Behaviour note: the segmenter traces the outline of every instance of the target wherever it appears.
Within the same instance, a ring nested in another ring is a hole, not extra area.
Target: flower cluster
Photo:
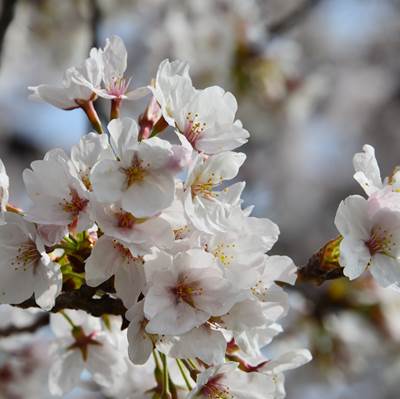
[[[340,263],[344,268],[344,274],[351,279],[358,278],[367,268],[379,284],[384,287],[397,285],[400,281],[400,176],[398,168],[382,181],[380,170],[375,157],[375,149],[369,145],[364,145],[363,152],[355,154],[353,161],[355,171],[354,178],[361,186],[367,195],[367,199],[358,195],[351,195],[340,203],[336,216],[335,223],[337,228],[343,238],[340,244]]]
[[[269,220],[251,216],[252,207],[244,208],[241,199],[244,182],[231,183],[247,156],[234,150],[248,141],[249,134],[236,118],[237,102],[233,95],[216,86],[200,90],[193,86],[186,62],[163,60],[150,86],[129,91],[130,80],[124,77],[127,55],[121,38],[112,37],[103,49],[92,49],[89,57],[81,67],[67,69],[62,87],[43,85],[32,88],[35,96],[62,109],[83,108],[98,133],[88,133],[68,154],[59,148],[50,151],[22,174],[31,203],[28,210],[22,211],[8,204],[8,179],[2,163],[0,170],[1,225],[0,230],[0,303],[20,304],[33,299],[40,308],[59,312],[51,315],[51,325],[56,337],[53,350],[55,360],[50,372],[50,389],[53,394],[63,395],[79,383],[81,372],[86,369],[107,394],[122,398],[284,398],[283,371],[310,361],[308,350],[288,352],[272,362],[260,351],[281,329],[277,321],[287,313],[288,296],[277,282],[293,284],[296,278],[296,267],[288,257],[266,255],[278,239],[279,227]],[[94,317],[80,310],[65,310],[69,307],[82,310],[78,302],[72,306],[63,306],[60,300],[69,292],[90,303],[112,301],[124,310],[118,317],[97,310]],[[137,122],[129,117],[119,118],[121,101],[134,99],[151,93],[149,104]],[[93,104],[98,96],[111,101],[110,121],[104,130]],[[169,128],[173,133],[176,141],[164,139],[162,133]],[[378,247],[378,240],[371,238],[370,248]]]

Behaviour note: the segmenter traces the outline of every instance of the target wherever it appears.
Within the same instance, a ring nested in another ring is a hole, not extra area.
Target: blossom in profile
[[[57,86],[48,84],[42,84],[38,86],[32,86],[28,89],[32,91],[31,98],[41,100],[47,102],[56,107],[66,110],[70,110],[81,107],[85,103],[92,101],[96,96],[94,89],[100,89],[103,76],[103,71],[101,59],[101,55],[98,50],[93,48],[90,52],[90,56],[78,67],[72,67],[66,70],[63,80],[61,85]],[[81,83],[77,83],[75,77],[77,75],[85,77],[86,81],[90,83],[90,87]]]
[[[343,273],[351,279],[355,279],[368,269],[380,285],[387,287],[400,281],[400,212],[394,211],[386,207],[377,209],[371,201],[357,195],[352,195],[345,199],[339,206],[335,219],[335,224],[343,239],[340,244],[340,263],[344,268]]]

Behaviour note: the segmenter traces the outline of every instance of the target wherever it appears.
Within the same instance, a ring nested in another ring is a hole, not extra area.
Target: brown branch
[[[48,313],[44,313],[39,316],[36,319],[32,324],[26,326],[20,327],[13,325],[11,325],[5,328],[1,329],[0,330],[0,337],[6,337],[17,334],[29,333],[33,333],[35,332],[42,327],[43,327],[49,324],[49,315]]]
[[[1,61],[2,51],[3,49],[5,36],[9,26],[11,23],[14,17],[15,12],[15,8],[18,0],[3,0],[3,4],[2,9],[0,16],[0,63]]]
[[[289,13],[282,18],[278,20],[273,22],[267,27],[268,33],[272,36],[281,35],[292,29],[308,16],[321,2],[323,0],[305,0],[297,7]]]
[[[97,288],[92,288],[85,285],[80,288],[82,289],[61,293],[56,299],[56,303],[51,312],[55,313],[64,309],[69,309],[82,310],[96,317],[100,317],[107,314],[112,315],[119,315],[123,316],[127,310],[120,299],[114,298],[107,294],[106,294],[99,298],[93,298],[93,296],[96,292]],[[36,308],[38,307],[33,296],[31,298],[16,306],[24,309],[32,307]]]

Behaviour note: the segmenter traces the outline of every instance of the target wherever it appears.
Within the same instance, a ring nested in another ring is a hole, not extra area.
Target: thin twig
[[[27,333],[33,333],[37,331],[39,329],[49,324],[49,315],[48,313],[44,313],[39,316],[36,319],[33,323],[26,326],[20,327],[19,326],[11,325],[5,328],[1,329],[0,330],[0,337],[8,337],[12,335]]]
[[[114,298],[106,294],[99,298],[92,298],[96,290],[90,287],[84,286],[81,289],[62,293],[56,299],[56,303],[51,312],[55,313],[65,309],[70,309],[83,310],[96,317],[100,317],[106,314],[113,315],[119,315],[124,316],[126,311],[125,307],[120,299]],[[16,306],[24,309],[32,307],[37,308],[38,306],[32,296],[31,298]]]

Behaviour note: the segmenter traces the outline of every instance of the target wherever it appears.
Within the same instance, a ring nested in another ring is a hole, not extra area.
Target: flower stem
[[[90,101],[78,101],[79,106],[80,106],[87,116],[94,129],[100,134],[104,133],[102,125],[92,100],[88,100]]]
[[[76,326],[74,322],[72,320],[65,312],[66,311],[61,310],[59,313],[63,316],[73,329],[77,327]]]
[[[114,119],[119,118],[120,114],[120,107],[122,100],[121,98],[114,98],[116,99],[112,99],[111,104],[110,121]]]
[[[161,399],[169,399],[171,398],[169,386],[169,375],[168,371],[167,358],[165,354],[161,353],[159,353],[161,358],[163,370],[163,383],[162,390]]]
[[[187,376],[185,371],[183,367],[183,365],[180,359],[176,359],[176,362],[178,366],[180,372],[184,380],[188,390],[191,391],[192,389],[192,387],[189,381],[188,376]]]
[[[23,211],[20,209],[16,207],[9,203],[6,205],[6,209],[9,213],[10,212],[18,214],[23,214]]]

